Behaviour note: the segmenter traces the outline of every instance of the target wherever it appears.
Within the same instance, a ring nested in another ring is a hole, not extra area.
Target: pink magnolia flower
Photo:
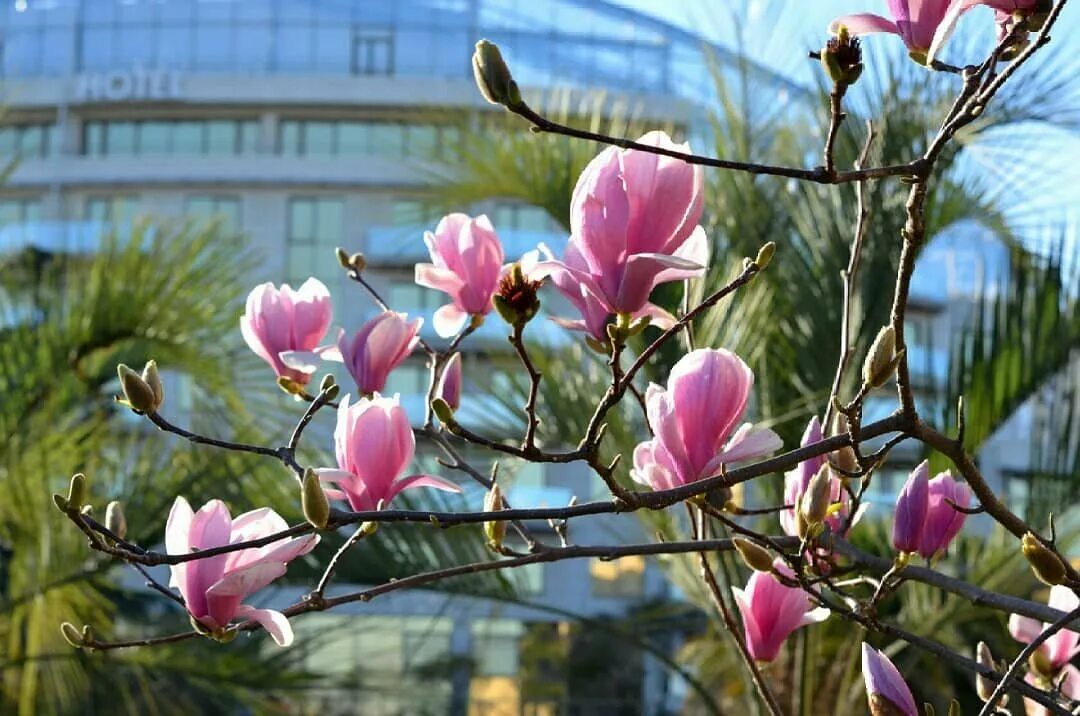
[[[460,407],[463,378],[461,353],[455,353],[444,367],[440,380],[436,396],[443,399],[454,411]]]
[[[337,347],[340,355],[327,354],[326,358],[342,360],[362,395],[370,395],[383,390],[391,371],[403,362],[419,342],[419,332],[424,319],[418,318],[409,322],[406,314],[386,310],[369,321],[352,337],[348,338],[343,330],[339,332]]]
[[[988,7],[995,11],[995,21],[998,29],[997,36],[998,42],[1004,40],[1012,30],[1015,15],[1034,11],[1045,0],[953,0],[936,32],[928,54],[929,61],[934,59],[947,39],[951,36],[961,16],[970,10],[980,5]]]
[[[426,232],[424,237],[433,263],[418,263],[415,268],[415,283],[448,293],[452,301],[435,311],[433,323],[436,332],[443,337],[453,336],[461,330],[470,316],[484,316],[492,310],[492,298],[503,270],[504,252],[500,241],[487,215],[473,218],[461,213],[453,213],[444,217],[438,224],[434,233]]]
[[[329,292],[324,284],[315,278],[310,278],[295,291],[286,283],[278,289],[271,283],[264,283],[253,289],[247,297],[245,313],[240,319],[241,332],[245,341],[252,350],[272,367],[278,377],[291,379],[302,385],[306,384],[315,368],[311,361],[296,368],[281,358],[281,354],[298,351],[308,353],[318,352],[318,345],[324,337],[332,319],[332,306]]]
[[[943,27],[951,7],[961,0],[887,0],[892,20],[873,13],[862,13],[844,16],[835,19],[830,26],[830,32],[837,32],[840,26],[844,26],[854,35],[884,32],[898,35],[905,43],[913,59],[924,64],[928,61],[928,54],[941,27]],[[944,43],[943,38],[937,44]]]
[[[1080,669],[1068,663],[1053,680],[1050,684],[1042,677],[1030,670],[1024,679],[1031,685],[1044,690],[1048,690],[1060,684],[1062,695],[1069,699],[1080,700]],[[1024,704],[1026,716],[1051,716],[1048,708],[1030,699],[1025,698]]]
[[[634,466],[630,473],[635,480],[656,490],[662,490],[707,478],[719,473],[721,465],[769,454],[782,446],[781,440],[773,431],[746,423],[736,428],[745,411],[753,382],[753,374],[747,365],[735,354],[723,349],[698,349],[687,354],[677,362],[670,372],[667,389],[652,383],[646,393],[647,418],[655,437],[638,445],[634,452]]]
[[[795,508],[784,510],[779,513],[779,518],[782,529],[787,535],[798,536],[795,511],[812,478],[828,460],[825,454],[801,462],[795,469],[785,474],[784,504],[797,506]],[[850,495],[843,488],[841,479],[834,474],[831,481],[831,500],[834,505],[840,503],[840,508],[830,514],[825,521],[833,532],[842,536],[844,526],[850,513]],[[819,418],[815,415],[807,425],[800,443],[801,448],[819,442],[824,438]],[[852,521],[852,525],[857,522],[866,506],[865,503]]]
[[[923,461],[911,472],[898,497],[892,533],[893,546],[897,551],[912,553],[918,552],[929,506],[929,494],[928,461]]]
[[[968,515],[954,508],[950,502],[964,508],[968,507],[972,496],[970,489],[966,484],[957,481],[946,471],[939,474],[929,481],[928,490],[928,507],[918,549],[919,554],[928,561],[939,553],[944,552],[959,533]]]
[[[245,549],[216,556],[172,565],[170,585],[179,589],[189,613],[203,627],[212,632],[223,629],[236,618],[254,620],[262,625],[278,645],[287,646],[294,639],[291,627],[283,613],[268,609],[259,609],[240,603],[248,596],[285,574],[288,562],[311,551],[319,541],[317,534],[291,539],[284,539],[262,547]],[[167,554],[178,555],[264,537],[287,529],[288,525],[277,513],[268,508],[253,510],[232,519],[226,506],[221,500],[211,500],[195,513],[183,497],[177,497],[167,520],[165,540]]]
[[[896,713],[906,716],[920,716],[912,693],[894,664],[882,653],[874,649],[864,642],[862,646],[862,671],[871,712],[874,716]],[[886,705],[874,704],[882,698],[888,703]],[[886,710],[889,705],[895,708],[892,710]]]
[[[1057,672],[1067,665],[1080,651],[1080,633],[1065,628],[1047,639],[1038,649],[1038,653],[1043,656],[1052,671]],[[1050,624],[1041,624],[1038,620],[1014,614],[1010,618],[1008,625],[1010,633],[1017,641],[1027,644],[1032,642]],[[1070,612],[1080,607],[1080,599],[1070,588],[1059,585],[1051,588],[1048,605],[1063,612]]]
[[[376,396],[370,399],[362,398],[350,407],[348,395],[340,401],[334,439],[338,469],[321,469],[317,471],[323,481],[334,483],[341,489],[327,489],[327,495],[332,499],[347,499],[352,509],[359,511],[373,510],[388,505],[401,491],[419,487],[430,487],[449,492],[461,492],[457,485],[437,476],[422,474],[401,477],[414,457],[415,440],[409,419],[397,396],[391,397]]]
[[[790,634],[800,627],[825,620],[830,613],[823,607],[814,608],[809,596],[801,588],[784,586],[772,573],[754,572],[748,582],[745,589],[733,588],[735,599],[743,619],[745,640],[749,652],[756,662],[771,662],[776,658],[783,643]],[[790,577],[794,575],[779,557],[774,563],[774,569]]]
[[[603,326],[613,314],[625,314],[635,318],[651,315],[659,325],[670,325],[672,316],[647,300],[658,284],[701,275],[708,260],[708,247],[704,229],[698,225],[703,205],[703,170],[677,159],[638,150],[609,147],[592,160],[582,173],[573,192],[571,207],[571,236],[562,262],[549,258],[540,264],[532,277],[550,276],[556,287],[575,305],[584,320],[563,323],[574,329],[585,330],[605,345],[608,339]],[[639,143],[690,153],[689,144],[675,144],[665,132],[653,131],[640,138]]]

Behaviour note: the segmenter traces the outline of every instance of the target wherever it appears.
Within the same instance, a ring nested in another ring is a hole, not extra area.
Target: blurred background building
[[[251,281],[298,282],[313,274],[323,280],[336,298],[336,323],[354,331],[375,309],[335,262],[335,246],[366,253],[374,283],[395,309],[428,318],[424,335],[430,338],[430,317],[444,297],[412,283],[414,263],[428,259],[421,235],[439,219],[420,192],[437,171],[440,156],[454,148],[461,121],[487,111],[474,88],[469,61],[472,44],[483,36],[499,41],[523,87],[605,91],[644,109],[644,118],[690,130],[706,117],[694,100],[710,92],[709,55],[724,64],[727,51],[673,25],[601,0],[7,0],[0,14],[0,64],[5,112],[0,130],[0,156],[17,156],[19,162],[0,190],[0,250],[91,250],[108,226],[122,231],[140,216],[215,218],[248,236],[264,262]],[[333,640],[310,655],[310,668],[340,677],[341,689],[324,694],[320,714],[467,713],[471,714],[662,713],[680,698],[678,682],[649,653],[590,644],[570,627],[579,619],[622,618],[650,604],[678,598],[649,559],[628,558],[617,561],[569,561],[527,569],[520,584],[529,605],[486,601],[434,592],[406,592],[295,621],[298,634],[333,633]],[[916,312],[912,358],[927,379],[945,375],[953,298],[976,289],[947,271],[924,282]],[[543,240],[558,251],[566,239],[544,211],[519,202],[493,201],[469,209],[490,215],[511,260]],[[555,506],[595,496],[586,471],[530,465],[513,471],[511,503]],[[492,319],[467,344],[475,356],[466,379],[495,390],[501,377],[484,366],[483,356],[505,350],[503,327]],[[607,675],[591,684],[566,684],[545,665],[572,652],[608,663]],[[427,371],[419,359],[396,372],[388,392],[399,392],[415,416],[421,410]],[[574,540],[586,543],[617,542],[639,533],[635,523],[597,519],[575,525]],[[997,479],[1023,468],[1023,452],[1013,449],[1031,426],[1019,425],[984,468]],[[778,102],[801,87],[763,68],[759,77]],[[663,654],[678,634],[642,636]],[[946,246],[936,261],[956,267],[969,263]],[[190,391],[178,385],[176,408],[191,410]],[[550,342],[563,335],[542,320],[534,326]],[[462,409],[482,415],[486,406],[474,399]],[[877,491],[890,496],[897,485],[883,479]],[[466,499],[477,507],[483,495],[473,489]],[[283,604],[300,593],[280,593]]]

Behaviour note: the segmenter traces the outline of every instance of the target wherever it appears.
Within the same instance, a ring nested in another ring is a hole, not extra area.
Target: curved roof
[[[521,84],[529,86],[585,86],[697,98],[708,88],[708,54],[725,59],[728,53],[681,29],[650,16],[598,0],[251,0],[5,0],[0,13],[0,73],[9,77],[62,76],[138,68],[179,70],[193,73],[382,75],[467,78],[471,45],[485,36],[501,44]],[[771,74],[771,82],[788,85],[785,79]]]

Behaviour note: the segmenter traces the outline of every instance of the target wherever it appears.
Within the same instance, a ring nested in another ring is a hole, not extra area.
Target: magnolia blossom
[[[789,535],[798,536],[795,511],[812,478],[828,460],[825,454],[801,462],[795,469],[785,474],[784,504],[796,506],[779,512],[779,518],[782,530]],[[835,534],[843,534],[843,529],[850,513],[850,495],[843,488],[842,480],[834,475],[831,479],[831,501],[833,505],[841,505],[827,516],[825,522]],[[807,425],[800,443],[801,448],[824,440],[822,429],[818,416],[814,416]],[[866,505],[863,505],[851,524],[856,523]]]
[[[968,508],[972,496],[970,488],[966,484],[956,481],[948,471],[939,474],[929,481],[927,511],[918,549],[919,554],[928,561],[939,553],[944,552],[959,533],[967,517],[966,513],[954,508],[954,504],[962,508]]]
[[[376,394],[372,399],[362,398],[351,406],[349,395],[342,398],[339,405],[334,440],[338,469],[321,469],[317,471],[321,480],[336,484],[339,489],[326,489],[327,496],[333,499],[346,499],[353,509],[359,511],[375,510],[386,506],[403,490],[419,487],[430,487],[449,492],[461,492],[458,486],[440,477],[424,474],[401,477],[415,456],[415,440],[409,418],[398,397],[382,397]]]
[[[736,427],[745,412],[753,383],[753,374],[747,365],[735,354],[723,349],[700,349],[688,353],[675,364],[670,373],[667,388],[652,384],[646,392],[646,410],[649,424],[655,436],[652,440],[639,444],[634,451],[632,476],[636,481],[657,490],[667,489],[710,477],[718,473],[722,465],[768,454],[781,447],[781,440],[773,431],[746,423]]]
[[[261,624],[279,645],[286,646],[293,640],[292,629],[286,617],[278,611],[256,608],[241,603],[245,598],[285,574],[287,562],[311,551],[319,541],[317,534],[281,540],[262,547],[245,549],[216,556],[172,565],[170,586],[177,588],[183,597],[188,612],[206,631],[215,632],[223,629],[236,618],[254,620]],[[232,519],[226,505],[221,500],[211,500],[195,513],[183,497],[177,497],[167,520],[165,539],[166,552],[173,556],[260,538],[288,529],[288,524],[273,510],[266,508],[250,511]]]
[[[391,371],[403,362],[419,342],[419,332],[423,322],[422,317],[409,322],[406,314],[386,310],[368,322],[352,337],[347,337],[343,330],[339,332],[337,343],[339,354],[328,354],[326,358],[342,360],[363,396],[383,391]]]
[[[999,42],[1005,39],[1011,31],[1013,19],[1016,14],[1034,11],[1040,4],[1044,4],[1046,0],[953,0],[936,32],[928,55],[930,60],[934,59],[941,47],[954,30],[961,16],[970,10],[978,6],[985,6],[995,10],[995,20],[998,30],[997,38]]]
[[[884,32],[898,35],[904,42],[913,58],[922,63],[927,62],[931,47],[936,44],[940,46],[947,38],[947,20],[950,10],[959,0],[887,0],[892,19],[871,13],[861,13],[839,17],[830,24],[830,32],[836,33],[841,25],[854,35]]]
[[[272,367],[279,378],[287,378],[303,385],[308,382],[316,364],[310,360],[298,365],[293,364],[281,355],[296,352],[314,355],[320,351],[318,347],[326,333],[332,318],[332,306],[329,291],[319,279],[309,278],[295,291],[286,283],[278,289],[271,283],[264,283],[253,289],[247,297],[245,312],[240,321],[242,336],[249,347]]]
[[[1062,629],[1050,637],[1038,647],[1038,654],[1045,658],[1045,662],[1050,670],[1056,673],[1069,663],[1074,656],[1080,653],[1080,633],[1066,629]],[[1031,618],[1012,614],[1008,624],[1010,633],[1014,639],[1023,643],[1030,643],[1041,634],[1044,629],[1050,626]],[[1051,588],[1048,605],[1062,612],[1070,612],[1080,607],[1080,598],[1068,587],[1059,585]]]
[[[1070,664],[1064,667],[1052,681],[1048,681],[1043,677],[1030,670],[1024,679],[1031,685],[1044,690],[1050,690],[1060,684],[1060,690],[1062,695],[1069,699],[1080,700],[1080,669]],[[1048,708],[1030,699],[1025,699],[1024,703],[1026,716],[1051,716]]]
[[[893,663],[882,653],[874,649],[864,642],[862,646],[862,671],[871,712],[874,716],[896,714],[903,716],[920,716],[910,689]]]
[[[784,586],[773,574],[755,571],[750,578],[745,589],[733,588],[735,599],[744,623],[744,633],[747,648],[754,661],[769,662],[774,660],[787,637],[798,628],[825,620],[829,614],[828,608],[820,607],[815,608],[808,595],[801,588]],[[794,575],[779,557],[774,563],[775,570],[789,577]]]
[[[454,411],[460,407],[463,379],[461,353],[455,353],[445,365],[440,378],[436,396],[443,399]]]
[[[426,232],[424,237],[433,263],[418,263],[415,268],[416,284],[445,292],[452,300],[434,313],[433,325],[436,332],[443,337],[453,336],[461,330],[470,316],[484,316],[492,310],[492,298],[503,270],[504,252],[500,241],[487,215],[473,218],[461,213],[453,213],[444,217],[438,224],[434,233]]]
[[[928,461],[923,461],[909,475],[897,499],[892,534],[893,547],[900,552],[916,553],[919,549],[929,504]]]
[[[672,318],[667,312],[648,302],[652,290],[659,284],[701,275],[708,260],[708,247],[704,229],[698,225],[703,205],[703,177],[701,168],[676,159],[638,150],[609,147],[592,160],[578,179],[571,201],[571,236],[562,261],[555,261],[548,252],[533,277],[550,276],[553,283],[581,313],[582,321],[561,321],[575,330],[584,330],[603,344],[609,341],[603,325],[616,313],[635,318],[651,316],[658,325],[670,325]],[[683,153],[691,152],[688,144],[675,144],[665,132],[653,130],[637,141]]]

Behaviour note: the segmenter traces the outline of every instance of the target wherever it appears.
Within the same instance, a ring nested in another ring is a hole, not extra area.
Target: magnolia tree
[[[126,541],[121,505],[112,503],[99,523],[86,508],[86,477],[77,474],[56,503],[96,549],[138,567],[170,565],[172,590],[150,578],[149,585],[188,610],[192,631],[131,641],[103,641],[89,628],[63,623],[62,632],[75,647],[100,651],[207,637],[225,643],[241,632],[264,630],[282,647],[292,642],[291,618],[456,576],[575,558],[696,554],[702,577],[768,712],[782,714],[765,668],[795,629],[825,619],[843,619],[887,640],[901,640],[970,671],[985,716],[1003,709],[1009,694],[1020,695],[1029,713],[1080,714],[1080,672],[1072,663],[1080,636],[1069,628],[1080,615],[1080,576],[1060,552],[1054,536],[1031,527],[994,494],[965,446],[963,412],[951,436],[923,421],[913,390],[906,352],[905,319],[916,251],[926,240],[924,206],[940,157],[956,133],[977,119],[1005,83],[1047,42],[1066,0],[890,0],[891,18],[862,13],[837,19],[818,58],[834,86],[822,165],[812,168],[760,165],[699,156],[658,130],[633,141],[553,123],[526,103],[494,44],[478,42],[472,65],[484,98],[529,122],[533,132],[558,133],[607,145],[584,170],[573,191],[568,248],[557,258],[543,245],[511,264],[489,219],[451,213],[424,237],[432,262],[416,265],[415,282],[448,296],[433,317],[435,332],[448,342],[434,345],[420,337],[421,320],[393,311],[366,280],[363,256],[337,251],[344,271],[383,311],[352,335],[340,330],[333,344],[324,344],[331,320],[331,295],[314,277],[296,289],[263,284],[250,292],[240,326],[242,337],[304,408],[286,445],[240,443],[190,432],[162,416],[163,388],[153,361],[140,374],[119,366],[124,402],[159,428],[207,449],[251,452],[282,463],[296,480],[305,522],[291,525],[267,507],[233,517],[224,503],[215,499],[196,509],[178,495],[164,529],[164,553]],[[649,301],[657,285],[699,278],[710,262],[708,239],[701,225],[704,167],[859,188],[848,270],[844,274],[844,327],[831,397],[808,422],[801,445],[791,450],[771,430],[742,421],[753,392],[754,370],[723,347],[695,347],[688,327],[719,301],[732,301],[784,249],[768,243],[729,283],[676,315]],[[858,36],[876,31],[897,34],[916,63],[956,77],[957,96],[924,154],[894,166],[865,166],[873,135],[871,126],[861,160],[852,170],[837,168],[832,155],[846,91],[863,69]],[[530,357],[524,334],[547,291],[558,291],[579,315],[555,320],[605,356],[610,378],[575,448],[556,451],[538,439],[537,395],[543,377]],[[853,357],[848,334],[867,212],[861,188],[875,180],[895,182],[909,194],[891,316],[862,362],[860,389],[853,395],[838,394]],[[327,596],[339,562],[382,522],[481,527],[494,556],[490,560],[417,573],[362,590]],[[494,310],[508,325],[509,341],[529,379],[523,436],[482,435],[454,417],[462,396],[461,347]],[[997,662],[984,644],[970,646],[975,659],[879,619],[878,608],[904,581],[918,581],[1010,615],[1009,630],[1024,647]],[[939,572],[933,567],[972,513],[985,513],[1015,537],[1036,576],[1051,587],[1049,605],[995,593]],[[509,505],[494,480],[461,457],[464,445],[539,464],[584,463],[611,491],[608,499],[548,509]],[[895,501],[891,558],[865,553],[846,540],[858,523],[868,489],[895,445],[910,439],[946,456],[953,469],[932,477],[925,462],[912,471]],[[689,511],[686,541],[607,545],[573,544],[566,526],[580,516],[677,508]],[[481,483],[489,492],[480,512],[441,512],[394,509],[394,497],[408,489],[460,490],[443,476],[407,473],[419,434],[442,450],[441,466]],[[998,40],[991,54],[980,63],[954,67],[937,58],[958,18],[979,4],[996,10]],[[862,671],[872,714],[915,716],[919,710],[904,677],[883,653],[863,644]],[[321,577],[304,598],[280,611],[253,608],[246,599],[286,573],[288,562],[311,552],[325,561]],[[382,393],[393,370],[417,349],[428,356],[430,375],[424,420],[413,426],[397,397]],[[607,415],[625,399],[640,406],[648,431],[631,455],[600,459]],[[301,465],[296,450],[310,423],[327,406],[336,408],[335,466]],[[752,507],[733,501],[733,486],[786,470],[783,504]],[[754,572],[745,586],[728,595],[714,574],[709,555],[734,549]],[[687,347],[663,385],[642,385],[639,376],[661,348],[677,343]],[[880,421],[863,422],[865,397],[895,385],[900,409]],[[314,391],[311,379],[328,362],[341,362],[357,387],[351,398],[328,373]],[[318,554],[320,534],[349,527],[352,533],[334,554]],[[545,519],[556,528],[547,541],[536,538],[526,522]],[[633,489],[615,478],[619,458],[632,460]],[[756,531],[743,518],[774,514],[776,530]],[[508,528],[520,535],[520,549],[505,542]]]

